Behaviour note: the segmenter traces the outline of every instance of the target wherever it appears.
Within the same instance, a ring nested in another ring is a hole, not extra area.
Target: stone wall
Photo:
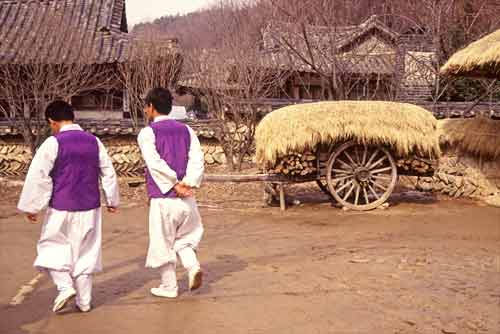
[[[500,102],[482,102],[475,105],[473,109],[469,110],[473,102],[441,102],[435,103],[429,102],[424,103],[415,103],[432,112],[436,118],[440,119],[447,118],[469,118],[478,115],[482,115],[500,119]]]
[[[412,180],[408,185],[419,191],[442,193],[455,198],[460,197],[477,198],[494,205],[500,205],[500,161],[485,161],[469,155],[460,154],[453,151],[446,151],[439,163],[439,168],[432,177],[419,177]],[[128,177],[135,177],[144,175],[144,165],[134,135],[122,136],[106,136],[102,138],[119,176]],[[0,140],[0,177],[24,177],[31,160],[31,155],[28,147],[24,145],[20,137],[4,139]],[[221,147],[215,139],[211,138],[200,137],[206,165],[226,164],[226,158]]]
[[[142,160],[139,148],[137,144],[135,136],[120,136],[118,137],[103,137],[101,138],[108,151],[118,175],[126,177],[142,176],[144,172],[144,164]],[[25,175],[31,161],[31,154],[29,148],[24,145],[21,138],[12,138],[7,140],[0,140],[0,177],[20,177]],[[226,158],[221,146],[214,140],[201,137],[200,139],[205,159],[206,165],[226,164]]]
[[[202,149],[204,153],[205,163],[209,165],[221,165],[226,164],[227,160],[222,147],[219,145],[212,143],[203,143],[202,141]]]
[[[29,147],[25,145],[20,141],[12,140],[7,141],[3,140],[5,141],[0,141],[0,177],[12,177],[24,175],[31,161],[31,155]]]
[[[500,206],[500,161],[482,161],[475,157],[468,155],[460,155],[455,152],[447,152],[440,160],[438,169],[433,177],[418,177],[413,184],[414,188],[419,191],[441,193],[454,198],[462,197],[479,199],[496,206]]]

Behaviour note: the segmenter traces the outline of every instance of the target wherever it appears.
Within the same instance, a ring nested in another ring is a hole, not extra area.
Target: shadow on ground
[[[145,256],[141,256],[118,263],[103,270],[108,274],[118,269],[132,265],[135,269],[94,284],[93,291],[93,312],[99,312],[99,308],[114,304],[119,300],[139,290],[143,290],[144,297],[149,297],[151,293],[144,287],[155,281],[159,281],[159,274],[154,270],[144,269],[144,262]],[[30,333],[22,328],[30,324],[41,322],[37,332],[44,332],[51,318],[78,312],[75,308],[68,307],[68,311],[55,315],[51,310],[52,302],[56,292],[54,287],[34,291],[22,304],[16,306],[0,305],[0,334],[23,334]],[[242,271],[247,267],[247,263],[232,254],[218,257],[216,261],[203,264],[205,275],[204,285],[197,291],[196,295],[209,294],[212,290],[211,285],[235,272]],[[180,294],[187,292],[187,276],[183,274],[180,283]],[[127,306],[135,304],[127,302]]]

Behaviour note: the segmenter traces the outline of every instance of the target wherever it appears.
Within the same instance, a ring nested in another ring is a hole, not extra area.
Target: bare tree
[[[324,94],[323,99],[365,98],[370,99],[378,95],[375,91],[382,87],[389,92],[384,99],[406,98],[405,94],[413,88],[415,94],[425,91],[430,101],[437,103],[454,82],[449,80],[442,80],[439,74],[440,65],[456,50],[487,32],[497,28],[500,24],[497,13],[500,8],[498,1],[490,0],[467,0],[445,1],[428,0],[416,1],[385,0],[381,1],[359,0],[352,1],[336,0],[262,0],[263,5],[267,5],[269,11],[273,13],[273,20],[282,31],[269,37],[270,45],[275,44],[278,49],[285,50],[291,67],[300,69],[302,73],[311,73],[322,80]],[[389,28],[386,35],[394,40],[396,59],[390,59],[392,56],[377,49],[376,43],[372,48],[363,41],[363,45],[349,45],[349,40],[357,38],[354,24],[361,28],[368,23],[367,18],[376,14],[376,20],[383,23],[378,30],[384,31],[384,26]],[[358,65],[368,64],[372,56],[381,59],[385,57],[392,64],[394,75],[392,79],[382,73],[367,73],[361,76],[351,70]]]
[[[106,32],[91,33],[80,29],[76,23],[61,15],[59,7],[47,7],[42,31],[47,35],[33,38],[33,49],[41,49],[41,43],[50,45],[50,51],[38,54],[29,50],[18,50],[18,56],[0,64],[0,114],[11,126],[20,130],[25,143],[33,154],[48,133],[44,113],[46,106],[55,99],[62,99],[70,103],[72,97],[91,91],[107,90],[112,88],[116,80],[114,73],[114,65],[99,62],[100,51],[108,36]],[[71,32],[72,39],[68,39],[68,31]]]
[[[263,60],[259,51],[260,37],[254,32],[259,31],[259,26],[255,23],[260,19],[255,14],[250,17],[246,14],[252,4],[228,2],[222,2],[211,12],[215,14],[212,20],[218,22],[218,27],[225,26],[225,33],[218,31],[219,36],[217,47],[209,50],[195,51],[187,56],[189,72],[184,80],[184,85],[189,87],[204,100],[208,107],[210,116],[219,121],[216,133],[217,138],[222,145],[227,158],[228,166],[232,169],[241,169],[245,157],[251,154],[254,142],[255,126],[263,115],[264,107],[260,100],[273,95],[284,83],[287,76],[287,71],[281,71],[276,65]]]
[[[179,51],[176,39],[162,39],[159,35],[153,34],[147,39],[139,40],[135,40],[131,51],[132,55],[129,61],[119,64],[118,67],[120,80],[126,91],[126,95],[125,100],[134,125],[137,127],[141,125],[144,94],[154,87],[164,87],[175,91],[176,85],[182,69],[183,61],[183,57]]]
[[[44,110],[51,101],[58,99],[70,101],[72,97],[86,91],[108,88],[112,81],[112,71],[107,65],[94,66],[83,63],[69,63],[53,64],[29,63],[27,64],[5,64],[0,66],[0,101],[0,114],[14,127],[20,129],[25,142],[33,154],[47,134],[46,122],[44,116]]]
[[[388,39],[394,40],[398,37],[373,18],[365,22],[359,27],[353,26],[346,17],[359,10],[355,5],[348,6],[345,1],[325,1],[315,0],[293,1],[269,0],[262,2],[267,4],[268,11],[272,13],[271,22],[264,35],[264,43],[266,48],[273,50],[277,57],[281,57],[281,62],[305,76],[307,81],[311,76],[321,85],[321,94],[311,94],[319,99],[370,99],[382,96],[386,99],[395,99],[394,81],[387,80],[395,71],[396,64],[394,50],[382,49],[382,44],[364,40],[361,46],[356,39],[360,29],[367,29],[377,25]],[[370,64],[377,64],[377,68]],[[382,62],[378,60],[384,58]]]
[[[408,28],[408,24],[412,25],[411,29],[420,35],[420,39],[428,43],[427,50],[415,50],[416,52],[406,50],[404,55],[405,67],[405,76],[403,80],[419,85],[431,87],[431,101],[435,106],[455,85],[458,78],[443,78],[439,73],[441,65],[458,49],[478,38],[482,35],[500,26],[500,21],[496,14],[500,8],[500,4],[493,0],[468,0],[446,1],[425,0],[419,1],[406,1],[386,0],[387,12],[393,17],[403,18],[407,23],[403,29],[399,29],[397,33],[404,33]],[[495,93],[496,85],[486,84],[482,93],[473,98],[474,102],[469,109],[471,109],[485,96]]]

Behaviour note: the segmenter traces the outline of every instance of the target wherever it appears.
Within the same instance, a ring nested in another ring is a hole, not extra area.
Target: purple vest
[[[53,181],[53,191],[49,206],[57,210],[66,211],[85,211],[95,209],[100,207],[100,201],[99,178],[100,173],[99,160],[99,149],[97,139],[92,135],[86,132],[77,130],[62,131],[54,136],[58,142],[58,154],[53,168],[50,175]]]
[[[155,146],[160,156],[172,170],[176,172],[178,180],[182,180],[186,174],[187,164],[188,164],[189,152],[191,141],[190,133],[186,125],[174,120],[164,120],[150,124],[155,136]],[[173,189],[165,194],[163,194],[151,176],[151,175],[146,167],[146,181],[148,194],[150,198],[175,198],[178,196]]]

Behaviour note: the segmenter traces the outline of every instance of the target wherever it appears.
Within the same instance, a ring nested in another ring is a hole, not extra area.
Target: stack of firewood
[[[316,157],[315,152],[307,151],[303,153],[292,153],[283,157],[278,160],[276,164],[270,171],[278,174],[282,174],[288,176],[307,176],[317,172],[317,168]]]
[[[416,157],[410,157],[402,159],[398,159],[396,163],[398,169],[404,173],[417,174],[421,174],[426,175],[434,173],[435,167],[430,161]]]

